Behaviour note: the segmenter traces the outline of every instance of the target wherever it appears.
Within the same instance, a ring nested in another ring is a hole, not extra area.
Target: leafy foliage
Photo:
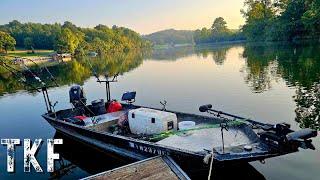
[[[25,49],[28,49],[29,50],[33,48],[34,44],[32,38],[28,37],[27,36],[24,40],[24,45]]]
[[[54,49],[59,53],[67,52],[70,53],[74,53],[76,48],[77,48],[81,41],[82,43],[84,36],[84,34],[78,31],[72,31],[68,28],[63,28],[61,32],[59,32],[55,41],[54,45]]]
[[[237,30],[231,30],[227,28],[227,22],[221,17],[219,17],[215,19],[210,29],[204,28],[203,27],[200,31],[199,29],[194,32],[194,40],[196,44],[207,43],[213,43],[229,41],[235,41],[244,40],[244,38],[241,32]]]
[[[132,49],[138,49],[151,46],[149,42],[145,40],[143,40],[139,34],[127,28],[114,26],[110,28],[104,25],[99,25],[94,28],[84,28],[78,27],[70,22],[67,21],[62,25],[58,23],[52,24],[28,23],[21,23],[15,20],[0,26],[0,31],[8,32],[16,41],[16,45],[19,47],[24,47],[28,49],[32,47],[38,49],[53,49],[59,52],[63,52],[84,54],[90,51],[96,51],[100,54],[106,54],[112,52],[128,51]]]
[[[253,41],[292,41],[304,39],[310,39],[319,38],[320,34],[320,0],[246,0],[244,4],[246,8],[241,10],[246,22],[242,29],[247,39]]]
[[[14,47],[16,43],[15,39],[12,37],[7,33],[0,31],[0,51],[5,51],[7,53],[8,50],[10,50],[14,49]]]

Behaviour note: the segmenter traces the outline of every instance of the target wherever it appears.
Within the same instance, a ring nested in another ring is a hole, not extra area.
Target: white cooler
[[[133,134],[144,134],[148,135],[153,134],[157,134],[170,130],[177,130],[177,118],[176,114],[168,112],[157,110],[145,108],[137,108],[139,109],[130,110],[128,114],[129,125],[130,129]]]

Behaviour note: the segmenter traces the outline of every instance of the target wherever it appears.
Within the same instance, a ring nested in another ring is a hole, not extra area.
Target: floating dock
[[[164,179],[169,180],[191,180],[186,174],[170,157],[166,156],[157,156],[143,160],[130,164],[114,169],[94,175],[84,178],[84,180],[97,180],[104,179],[129,180],[127,179],[134,180],[138,180],[142,179],[147,180],[160,180]]]

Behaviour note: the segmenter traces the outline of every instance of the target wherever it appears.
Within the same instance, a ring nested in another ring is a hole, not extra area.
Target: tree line
[[[245,0],[243,9],[240,10],[245,20],[245,24],[237,30],[231,30],[227,28],[227,22],[221,17],[216,18],[210,28],[204,28],[196,30],[194,34],[194,40],[196,44],[244,40],[257,42],[258,41],[290,41],[311,40],[315,39],[320,41],[320,0]]]
[[[103,25],[98,25],[93,28],[84,28],[78,27],[70,22],[67,21],[62,24],[57,23],[51,24],[29,23],[22,23],[16,20],[4,25],[0,25],[0,38],[5,35],[13,37],[14,42],[6,50],[12,49],[16,44],[16,47],[30,49],[53,49],[60,53],[85,54],[90,51],[94,51],[100,54],[106,54],[112,52],[117,52],[128,51],[132,49],[138,49],[150,46],[149,42],[141,38],[139,34],[127,28],[115,26],[110,27]],[[0,48],[3,47],[0,43]]]
[[[232,41],[240,41],[245,40],[245,38],[243,34],[240,30],[232,30],[227,27],[227,22],[221,17],[217,17],[214,21],[210,29],[204,27],[204,28],[196,30],[194,33],[194,41],[196,44],[209,43],[214,43]]]
[[[168,30],[164,30],[145,35],[142,37],[152,42],[156,45],[162,45],[167,44],[171,45],[178,44],[192,44],[193,42],[193,35],[194,31],[188,30],[184,30],[166,29]]]

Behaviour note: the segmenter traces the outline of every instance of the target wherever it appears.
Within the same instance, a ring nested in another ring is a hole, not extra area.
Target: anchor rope
[[[212,150],[211,155],[210,168],[209,169],[208,180],[212,179],[211,178],[212,171],[213,163],[213,159],[214,155]]]

